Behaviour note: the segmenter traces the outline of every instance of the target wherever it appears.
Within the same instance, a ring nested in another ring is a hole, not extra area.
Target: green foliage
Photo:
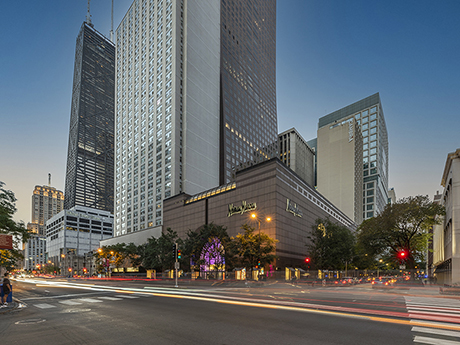
[[[147,269],[153,269],[163,271],[167,269],[174,269],[175,255],[174,244],[177,242],[180,248],[182,245],[182,240],[178,238],[177,232],[176,232],[169,228],[157,239],[153,237],[147,240],[148,242],[140,246],[138,251],[140,264]]]
[[[353,257],[355,242],[355,238],[351,230],[344,226],[332,222],[328,219],[317,219],[314,225],[309,236],[306,237],[311,241],[307,246],[312,263],[316,268],[333,270],[344,269],[347,263],[351,263]]]
[[[23,258],[21,251],[14,248],[19,248],[21,243],[26,241],[30,237],[30,233],[26,228],[23,222],[16,222],[13,220],[13,216],[17,209],[16,208],[15,203],[17,199],[12,191],[4,189],[4,183],[0,181],[0,234],[6,234],[13,235],[13,250],[0,250],[0,266],[4,267],[8,270],[12,270]]]
[[[138,247],[133,243],[127,245],[124,243],[118,243],[113,245],[105,246],[99,249],[95,254],[98,271],[103,271],[104,266],[113,265],[118,268],[128,265],[130,263],[134,265],[138,265],[139,263]]]
[[[273,262],[278,257],[274,253],[278,241],[270,237],[264,233],[256,233],[254,228],[246,224],[242,226],[244,233],[239,233],[234,239],[232,236],[232,252],[234,252],[237,258],[236,262],[239,267],[244,267],[248,270],[252,269],[258,266],[258,262],[260,261],[260,266],[263,267]]]
[[[442,220],[439,216],[445,215],[445,211],[444,207],[429,200],[428,196],[417,196],[400,199],[395,204],[388,204],[382,213],[370,219],[364,221],[360,226],[358,230],[358,247],[369,257],[375,261],[378,257],[386,257],[398,263],[397,252],[403,249],[409,254],[405,262],[407,268],[414,268],[417,262],[423,262],[428,243],[431,238],[429,230],[433,225],[438,223]]]

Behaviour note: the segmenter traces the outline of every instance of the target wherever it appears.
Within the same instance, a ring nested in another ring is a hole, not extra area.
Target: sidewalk
[[[17,309],[19,307],[20,303],[20,301],[15,299],[11,302],[5,307],[0,308],[0,314],[4,314],[12,311]]]

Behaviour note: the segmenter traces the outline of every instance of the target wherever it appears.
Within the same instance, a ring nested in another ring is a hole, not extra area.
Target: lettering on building
[[[289,199],[287,199],[287,203],[286,210],[287,211],[291,213],[295,216],[301,217],[303,216],[302,212],[296,203],[293,202]]]
[[[230,217],[235,214],[243,214],[243,213],[255,210],[257,207],[256,203],[247,203],[246,201],[242,201],[242,202],[241,206],[234,206],[234,204],[229,204],[228,207],[228,217]]]

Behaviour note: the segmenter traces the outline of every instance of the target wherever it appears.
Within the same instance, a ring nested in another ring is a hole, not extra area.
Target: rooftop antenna
[[[51,187],[51,175],[49,172],[48,177],[48,186]]]
[[[110,35],[110,39],[113,43],[113,11],[114,1],[112,0],[111,15],[111,26]]]
[[[90,0],[88,0],[87,9],[86,22],[89,26],[93,27],[93,24],[91,23],[90,6]]]

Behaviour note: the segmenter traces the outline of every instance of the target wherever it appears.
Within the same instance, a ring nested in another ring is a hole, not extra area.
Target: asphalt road
[[[423,295],[416,296],[406,293],[396,293],[385,291],[372,291],[367,285],[345,288],[314,289],[286,284],[255,287],[211,286],[189,286],[176,289],[170,286],[158,286],[141,282],[92,282],[83,284],[79,281],[37,281],[14,282],[14,295],[28,306],[0,315],[0,342],[10,344],[226,344],[410,344],[418,343],[435,344],[460,344],[460,315],[457,320],[456,310],[460,313],[460,301],[456,298],[449,299]],[[411,308],[427,310],[415,317]],[[434,314],[446,315],[444,320],[436,320]],[[437,310],[428,312],[428,308]]]

